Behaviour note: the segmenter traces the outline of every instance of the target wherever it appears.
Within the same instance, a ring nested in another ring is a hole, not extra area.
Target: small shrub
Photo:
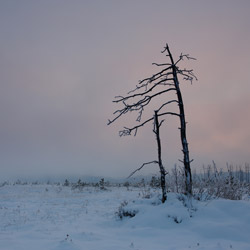
[[[152,176],[150,183],[150,186],[153,188],[160,188],[161,186],[160,182],[160,178],[158,177]]]
[[[127,201],[123,201],[119,207],[117,212],[115,213],[118,218],[122,220],[124,217],[128,217],[131,218],[135,216],[138,212],[137,210],[132,210],[126,209],[126,207],[128,204],[128,202]]]
[[[107,190],[105,187],[105,183],[104,178],[102,178],[99,183],[99,186],[101,190]]]
[[[73,184],[72,187],[73,190],[77,189],[81,191],[85,185],[85,183],[80,180],[82,179],[79,179],[77,183]]]
[[[128,181],[127,181],[122,185],[127,188],[128,191],[129,189],[129,187],[130,185]]]
[[[64,186],[69,186],[70,184],[68,180],[66,179],[63,185]]]

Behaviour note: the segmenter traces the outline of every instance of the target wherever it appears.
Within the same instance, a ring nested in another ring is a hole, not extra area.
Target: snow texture
[[[172,193],[168,194],[168,199],[164,204],[160,204],[160,194],[153,190],[143,190],[134,188],[129,190],[123,187],[113,187],[105,191],[92,187],[84,187],[82,191],[73,190],[69,187],[48,185],[7,185],[0,188],[0,250],[7,250],[45,250],[148,250],[176,250],[184,249],[209,250],[213,249],[224,250],[228,249],[243,250],[250,250],[250,201],[235,201],[219,199],[208,202],[189,201],[183,196]],[[120,210],[129,212],[134,211],[136,216],[119,218],[118,214]]]

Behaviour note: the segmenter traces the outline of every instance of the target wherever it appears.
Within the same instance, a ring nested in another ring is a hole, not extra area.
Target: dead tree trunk
[[[160,128],[162,121],[160,124],[158,119],[158,115],[157,111],[155,111],[154,118],[154,130],[153,130],[156,135],[157,144],[158,152],[158,163],[160,171],[161,179],[162,197],[162,203],[164,203],[165,202],[167,198],[166,191],[166,183],[165,179],[166,173],[164,166],[163,168],[161,153],[161,149],[160,132]]]
[[[186,125],[184,108],[182,96],[179,85],[179,81],[177,75],[177,68],[175,64],[171,53],[168,46],[167,45],[166,49],[168,52],[172,66],[173,81],[175,86],[178,102],[180,118],[180,134],[182,145],[182,149],[184,156],[183,162],[184,166],[185,174],[185,189],[188,195],[192,195],[192,178],[190,165],[189,152],[187,140],[186,135]]]
[[[194,75],[193,70],[183,69],[177,66],[184,58],[188,59],[195,59],[186,54],[181,54],[179,58],[176,62],[174,60],[167,44],[162,53],[167,52],[166,56],[170,58],[170,63],[161,63],[163,64],[154,63],[152,64],[163,68],[158,73],[154,74],[150,77],[141,80],[134,90],[130,91],[126,96],[116,96],[115,103],[120,103],[124,106],[114,112],[115,117],[107,122],[110,124],[129,112],[133,111],[138,112],[138,116],[136,120],[140,124],[130,128],[124,127],[124,129],[118,132],[120,136],[130,135],[133,131],[135,136],[138,129],[149,123],[150,121],[154,121],[155,127],[154,129],[156,136],[158,148],[158,161],[153,161],[145,163],[138,169],[133,172],[130,176],[141,169],[146,165],[153,163],[159,165],[161,176],[161,182],[163,193],[163,203],[166,199],[165,175],[166,175],[162,162],[161,155],[161,147],[159,131],[162,122],[159,123],[158,118],[160,117],[169,115],[178,116],[180,120],[180,134],[182,147],[182,151],[184,155],[183,161],[185,174],[185,193],[188,195],[192,195],[192,180],[188,145],[186,135],[186,125],[184,107],[182,96],[179,84],[178,75],[185,77],[183,79],[191,82],[192,84],[193,79],[197,80],[196,76]],[[142,116],[146,107],[151,106],[151,101],[162,95],[168,94],[173,91],[177,93],[177,98],[165,102],[155,111],[154,116],[146,119],[142,122]],[[177,103],[179,108],[179,112],[173,112],[166,110],[172,103]]]

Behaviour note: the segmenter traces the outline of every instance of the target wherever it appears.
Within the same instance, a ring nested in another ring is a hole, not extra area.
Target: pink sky
[[[165,58],[160,52],[167,41],[174,56],[178,57],[181,52],[188,53],[198,60],[186,63],[185,67],[194,69],[199,80],[191,85],[182,81],[182,87],[188,124],[187,133],[190,149],[190,155],[194,160],[192,168],[200,169],[214,160],[220,168],[226,166],[226,162],[241,166],[250,161],[250,97],[250,77],[249,73],[250,61],[250,14],[250,2],[246,0],[196,1],[131,1],[25,1],[0,1],[0,88],[0,112],[1,116],[0,133],[0,166],[2,178],[49,175],[81,175],[126,176],[142,163],[156,159],[156,143],[150,125],[139,131],[138,137],[118,138],[118,130],[129,123],[133,124],[132,116],[128,116],[112,126],[106,126],[107,121],[118,107],[112,101],[115,95],[124,94],[135,86],[139,80],[151,75],[157,69],[152,66],[151,62],[164,62]],[[170,117],[162,131],[164,154],[164,165],[169,169],[182,158],[177,119]],[[147,171],[153,173],[158,171],[153,165]]]

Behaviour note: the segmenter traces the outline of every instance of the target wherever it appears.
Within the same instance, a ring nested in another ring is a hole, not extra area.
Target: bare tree
[[[162,53],[166,53],[166,57],[169,57],[169,62],[161,64],[155,63],[152,64],[162,68],[158,73],[154,74],[150,77],[141,80],[134,90],[130,91],[126,96],[116,96],[113,102],[122,104],[122,108],[117,110],[112,114],[116,115],[113,119],[108,121],[108,125],[114,122],[122,116],[132,111],[137,111],[138,115],[136,120],[139,124],[131,128],[124,127],[124,130],[119,131],[119,135],[122,136],[131,135],[132,131],[136,135],[138,129],[142,127],[150,121],[154,121],[154,132],[156,135],[158,151],[158,161],[154,161],[145,163],[138,169],[131,174],[133,174],[148,164],[154,163],[158,164],[161,172],[162,186],[165,182],[165,176],[166,172],[162,164],[161,155],[161,149],[159,129],[163,121],[159,122],[158,118],[163,116],[170,115],[179,117],[180,123],[180,134],[183,156],[183,161],[185,173],[185,188],[187,196],[192,194],[192,180],[188,144],[186,134],[186,125],[184,107],[178,76],[183,77],[183,79],[192,83],[192,81],[197,79],[192,70],[186,68],[182,69],[178,66],[180,62],[185,59],[190,60],[196,60],[187,54],[181,54],[176,62],[174,59],[167,44]],[[173,91],[176,93],[177,98],[168,100],[162,103],[159,108],[155,110],[154,115],[142,121],[142,116],[146,107],[150,106],[151,100]],[[173,103],[178,104],[178,112],[170,112],[165,110]],[[164,189],[163,192],[163,203],[165,198],[164,197]]]

